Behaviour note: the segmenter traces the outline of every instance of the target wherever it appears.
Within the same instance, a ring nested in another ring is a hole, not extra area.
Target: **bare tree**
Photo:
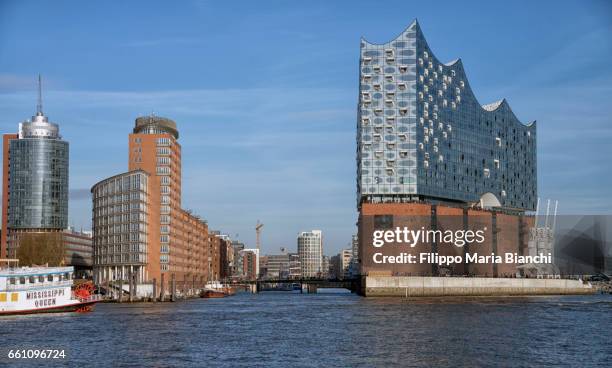
[[[50,266],[59,266],[64,264],[65,249],[61,233],[26,233],[19,236],[19,246],[17,250],[17,257],[20,261],[21,265],[27,266],[48,264]]]

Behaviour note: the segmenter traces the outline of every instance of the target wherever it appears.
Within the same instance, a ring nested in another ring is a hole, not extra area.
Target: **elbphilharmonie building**
[[[361,43],[357,146],[357,189],[359,206],[363,203],[428,201],[473,204],[519,211],[535,210],[537,199],[536,157],[536,122],[524,124],[517,119],[505,99],[485,105],[479,103],[470,87],[461,59],[445,63],[438,60],[427,43],[416,19],[409,27],[393,40],[383,44],[375,44],[362,39]]]
[[[527,253],[528,233],[534,222],[530,212],[537,208],[536,122],[525,124],[518,120],[505,99],[485,105],[479,103],[471,89],[461,59],[445,63],[436,59],[416,20],[392,41],[377,45],[362,38],[360,49],[360,71],[357,131],[357,186],[359,261],[361,275],[413,276],[462,275],[493,277],[511,277],[519,271],[515,265],[466,263],[443,267],[427,263],[405,264],[378,264],[374,258],[378,249],[372,246],[373,231],[399,228],[452,231],[482,230],[485,241],[472,249],[484,254]],[[439,238],[407,249],[399,244],[385,248],[385,255],[394,256],[427,252],[451,256],[466,256],[470,246],[457,247]]]

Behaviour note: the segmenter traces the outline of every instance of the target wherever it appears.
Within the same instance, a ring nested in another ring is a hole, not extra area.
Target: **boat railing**
[[[87,297],[76,297],[80,302],[84,303],[97,302],[102,300],[102,295],[98,294],[93,294]]]
[[[6,291],[27,291],[32,289],[41,287],[46,288],[63,287],[72,286],[72,280],[63,280],[61,281],[56,281],[50,282],[46,281],[41,283],[40,282],[34,283],[30,283],[22,284],[18,283],[14,284],[10,284],[7,280],[6,287]]]

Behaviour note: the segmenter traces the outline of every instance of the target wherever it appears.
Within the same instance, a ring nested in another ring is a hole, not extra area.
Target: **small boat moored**
[[[221,290],[205,289],[200,293],[200,297],[203,298],[221,298],[229,296],[230,294]]]
[[[235,291],[230,287],[223,285],[218,282],[209,282],[203,290],[201,291],[200,296],[202,298],[221,298],[233,295]]]

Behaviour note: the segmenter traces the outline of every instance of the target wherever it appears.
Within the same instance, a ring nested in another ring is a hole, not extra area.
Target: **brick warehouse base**
[[[361,275],[395,276],[438,276],[442,275],[494,277],[513,277],[517,274],[516,264],[478,263],[462,263],[444,267],[427,263],[401,264],[378,264],[373,261],[374,254],[380,252],[390,256],[396,256],[402,253],[418,256],[422,252],[430,252],[448,256],[464,256],[468,252],[472,253],[476,252],[483,255],[510,253],[526,254],[529,228],[533,226],[534,220],[533,216],[515,215],[488,210],[480,210],[457,207],[419,203],[362,203],[358,224],[358,232]],[[412,248],[404,244],[388,243],[380,248],[373,247],[373,231],[378,230],[392,230],[398,227],[416,230],[483,230],[485,240],[480,244],[474,244],[458,247],[453,244],[438,241],[422,242]]]

